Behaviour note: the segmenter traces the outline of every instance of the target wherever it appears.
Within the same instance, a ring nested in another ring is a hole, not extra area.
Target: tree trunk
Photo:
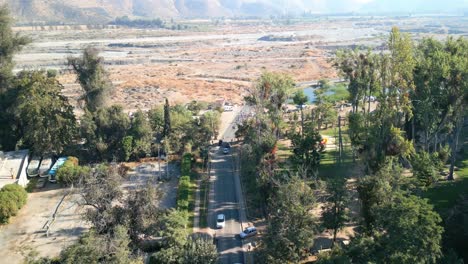
[[[303,108],[301,104],[301,134],[303,137],[304,133],[304,121]]]
[[[456,159],[456,155],[458,146],[458,142],[460,133],[463,127],[464,119],[462,116],[456,125],[456,127],[454,133],[453,132],[454,137],[452,140],[452,147],[451,160],[450,169],[448,177],[448,180],[454,180],[454,176],[453,176]]]

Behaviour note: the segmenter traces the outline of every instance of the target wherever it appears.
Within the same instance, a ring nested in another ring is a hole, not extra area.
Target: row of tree
[[[437,182],[450,155],[451,164],[447,179],[453,180],[453,168],[457,155],[458,141],[466,113],[468,59],[467,61],[468,42],[462,38],[456,40],[449,38],[444,42],[431,39],[423,39],[416,47],[412,42],[409,35],[401,34],[397,28],[393,28],[387,43],[388,51],[380,53],[370,51],[350,50],[340,52],[335,61],[335,65],[349,82],[348,88],[353,109],[349,116],[349,134],[359,170],[357,189],[361,206],[361,214],[362,220],[359,224],[360,231],[352,238],[349,246],[342,248],[335,248],[331,254],[322,256],[320,263],[461,263],[453,249],[461,249],[448,241],[458,241],[462,234],[443,234],[442,218],[422,196],[425,190]],[[378,103],[375,110],[371,110],[371,96],[376,96]],[[410,169],[412,176],[402,176],[403,169]],[[454,229],[450,226],[446,231]]]

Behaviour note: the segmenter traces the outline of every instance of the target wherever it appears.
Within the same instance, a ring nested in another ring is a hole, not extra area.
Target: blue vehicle
[[[58,170],[65,162],[68,158],[69,157],[60,157],[54,164],[51,169],[50,169],[48,173],[49,177],[49,182],[55,183],[56,181],[56,174]]]

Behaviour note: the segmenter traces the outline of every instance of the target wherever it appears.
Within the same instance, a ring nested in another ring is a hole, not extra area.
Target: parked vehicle
[[[217,215],[217,219],[216,228],[220,229],[223,228],[224,228],[225,224],[225,215],[223,214],[219,214]]]
[[[67,157],[60,157],[54,164],[50,170],[49,170],[48,174],[49,178],[49,182],[55,183],[57,181],[56,179],[56,175],[59,168],[64,164],[67,159]]]
[[[234,111],[234,107],[230,105],[226,105],[225,104],[224,109],[225,112]]]
[[[48,172],[52,166],[52,160],[50,157],[46,157],[42,159],[39,168],[38,173],[40,177],[48,177]]]
[[[256,228],[252,226],[253,227],[247,227],[244,231],[239,234],[241,235],[239,235],[241,239],[247,238],[248,237],[255,236],[257,234],[257,230]]]
[[[39,157],[33,157],[29,163],[28,162],[27,171],[27,176],[30,177],[35,177],[39,175],[39,170],[40,164],[41,162]]]

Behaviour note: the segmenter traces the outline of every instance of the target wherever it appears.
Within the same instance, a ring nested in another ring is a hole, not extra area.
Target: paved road
[[[222,148],[214,147],[211,151],[211,171],[210,169],[212,191],[210,193],[209,216],[208,223],[216,237],[218,251],[220,254],[220,263],[227,264],[240,263],[244,263],[244,258],[241,241],[238,236],[242,228],[241,221],[241,216],[245,218],[238,201],[240,200],[239,196],[241,196],[240,187],[234,171],[234,163],[231,154],[222,154]],[[229,121],[229,125],[227,125],[222,137],[225,141],[229,141],[234,138],[235,121],[240,119],[236,115]],[[216,215],[221,213],[225,215],[226,219],[226,223],[224,229],[216,229]],[[242,111],[236,111],[237,113]]]

